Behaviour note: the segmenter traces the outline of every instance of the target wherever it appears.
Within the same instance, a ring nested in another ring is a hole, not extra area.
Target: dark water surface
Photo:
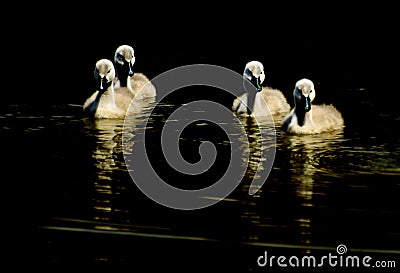
[[[77,268],[88,266],[94,269],[113,268],[129,268],[130,272],[147,272],[159,269],[212,272],[219,269],[225,272],[272,271],[272,268],[262,268],[257,265],[257,258],[267,250],[269,255],[320,255],[337,254],[336,247],[343,243],[346,247],[349,255],[369,255],[374,259],[395,260],[400,267],[400,161],[400,142],[398,135],[400,120],[398,109],[385,108],[382,102],[371,99],[374,90],[360,90],[344,89],[349,95],[346,100],[335,102],[344,115],[346,126],[343,131],[312,136],[289,136],[279,130],[280,116],[264,119],[259,126],[276,134],[276,144],[258,145],[269,140],[261,139],[257,125],[250,119],[241,119],[247,135],[235,135],[235,140],[244,142],[249,139],[249,167],[241,183],[227,198],[209,207],[196,210],[181,210],[169,208],[152,201],[133,182],[128,171],[135,171],[135,167],[125,163],[124,153],[134,155],[135,146],[144,139],[139,137],[146,131],[148,154],[160,176],[171,185],[186,189],[198,189],[211,185],[221,177],[228,166],[231,153],[230,142],[226,134],[214,124],[203,122],[194,123],[182,132],[180,143],[182,156],[191,163],[199,160],[198,146],[204,140],[213,141],[218,153],[215,163],[208,172],[197,176],[188,176],[174,171],[162,156],[160,133],[170,114],[175,109],[186,102],[169,100],[159,102],[145,126],[149,111],[127,121],[128,134],[124,134],[124,120],[93,121],[82,116],[81,106],[68,104],[36,106],[27,104],[2,107],[0,115],[0,128],[7,157],[6,170],[12,170],[13,176],[4,179],[18,187],[8,205],[15,214],[17,229],[29,243],[20,245],[40,268],[60,269],[67,267]],[[260,160],[270,160],[261,149],[277,148],[273,166],[265,183],[255,195],[248,195],[249,186]],[[233,115],[225,123],[231,122],[232,129],[239,126]],[[131,145],[122,145],[125,136]]]

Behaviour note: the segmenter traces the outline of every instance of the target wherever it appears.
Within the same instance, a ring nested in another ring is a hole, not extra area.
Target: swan
[[[133,66],[136,60],[133,47],[129,45],[120,45],[116,50],[114,56],[114,61],[116,72],[116,77],[114,81],[115,87],[127,87],[131,92],[134,96],[139,96],[135,99],[140,99],[151,98],[156,96],[156,89],[147,76],[142,73],[134,73]]]
[[[341,113],[332,105],[328,105],[324,104],[320,105],[312,105],[312,101],[315,99],[316,94],[313,82],[309,79],[303,78],[296,82],[294,92],[293,90],[294,104],[294,108],[282,119],[281,126],[282,130],[292,134],[317,134],[322,132],[338,130],[344,128],[344,121]]]
[[[124,118],[130,106],[133,96],[127,88],[114,88],[113,82],[116,74],[114,66],[112,61],[108,59],[101,59],[96,62],[94,73],[94,76],[96,80],[97,87],[95,92],[84,102],[83,109],[85,114],[98,119],[105,118]]]
[[[262,63],[258,61],[250,61],[245,66],[243,77],[251,82],[256,87],[257,93],[253,90],[249,90],[245,93],[235,99],[232,106],[233,111],[240,115],[247,115],[263,116],[279,114],[283,114],[290,111],[290,106],[282,92],[280,90],[269,87],[263,87],[262,85],[265,79],[264,67]],[[248,108],[245,106],[248,105]]]

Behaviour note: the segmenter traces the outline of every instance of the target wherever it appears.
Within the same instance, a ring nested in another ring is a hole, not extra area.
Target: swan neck
[[[112,84],[101,94],[102,99],[104,99],[110,103],[115,104],[115,99],[114,88]]]
[[[300,107],[295,107],[295,111],[294,111],[297,118],[298,125],[300,126],[304,126],[306,119],[312,119],[312,109],[306,112],[305,110]]]
[[[124,76],[118,78],[120,82],[120,87],[127,87],[128,81],[127,82],[127,77],[122,77]]]
[[[127,79],[126,86],[128,89],[132,91],[133,89],[131,83],[132,76],[131,78],[131,76],[127,76],[126,79]]]
[[[116,68],[116,72],[118,79],[120,83],[120,87],[127,87],[127,84],[129,79],[128,74],[125,70],[122,64],[116,63],[115,68]]]
[[[247,114],[250,115],[254,113],[255,106],[256,96],[257,93],[253,92],[248,92],[247,94],[248,98],[247,103]]]

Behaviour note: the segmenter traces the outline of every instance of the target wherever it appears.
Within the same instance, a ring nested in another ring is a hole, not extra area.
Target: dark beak
[[[305,112],[307,112],[311,110],[311,102],[309,97],[304,97],[305,99],[305,109],[304,107]]]
[[[134,75],[133,66],[132,68],[132,63],[130,62],[128,62],[128,76],[132,77]]]
[[[260,83],[260,79],[261,78],[257,77],[252,76],[251,82],[256,88],[259,93],[262,89],[261,82]]]
[[[105,77],[101,77],[99,81],[99,91],[104,91],[111,85],[111,81],[109,82],[108,82],[106,77],[104,76]]]
[[[101,77],[99,84],[100,84],[99,88],[101,91],[105,90],[106,83],[106,79],[105,77]]]

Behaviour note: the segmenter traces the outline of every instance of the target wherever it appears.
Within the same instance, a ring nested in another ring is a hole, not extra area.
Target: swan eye
[[[119,53],[117,53],[117,59],[122,62],[124,61],[124,60],[123,56]]]
[[[249,76],[250,78],[254,75],[253,74],[250,70],[251,69],[246,69],[245,74]]]
[[[112,71],[110,70],[112,69],[108,70],[107,74],[108,74]]]

